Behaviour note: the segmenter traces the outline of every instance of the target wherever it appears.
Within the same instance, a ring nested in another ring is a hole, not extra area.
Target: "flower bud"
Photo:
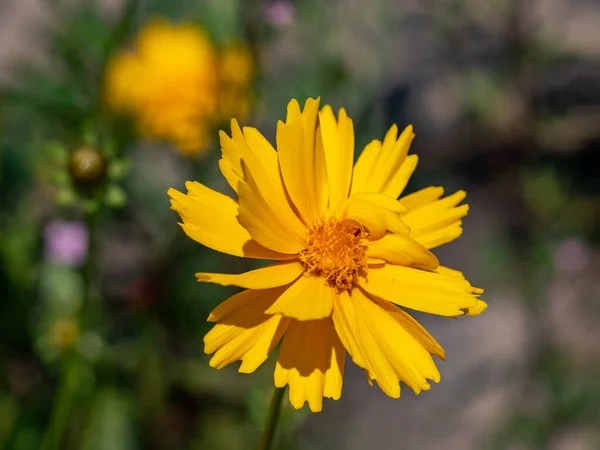
[[[84,146],[77,149],[71,155],[69,168],[74,182],[78,185],[82,185],[88,187],[94,187],[98,185],[104,180],[107,170],[107,164],[104,155],[93,148]]]

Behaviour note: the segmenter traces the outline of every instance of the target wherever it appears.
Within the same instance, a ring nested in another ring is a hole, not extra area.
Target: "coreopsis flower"
[[[171,142],[184,154],[193,155],[205,150],[209,141],[210,129],[220,120],[221,96],[231,98],[228,79],[221,80],[222,74],[229,75],[232,67],[245,77],[251,66],[251,62],[241,61],[247,67],[241,67],[239,63],[226,63],[229,72],[222,70],[224,63],[232,58],[227,49],[221,54],[201,28],[190,24],[175,25],[164,21],[154,21],[141,30],[132,50],[119,53],[107,65],[105,89],[106,104],[113,110],[132,116],[140,133],[145,137],[165,140]],[[247,96],[237,102],[230,110],[237,114],[236,105],[248,111]],[[236,94],[247,87],[236,85]]]
[[[220,304],[207,319],[217,323],[204,339],[206,354],[213,354],[210,365],[219,369],[240,360],[239,372],[250,373],[256,370],[281,341],[274,377],[276,387],[289,386],[290,404],[299,409],[307,401],[312,411],[322,410],[322,397],[340,398],[346,352],[389,397],[400,397],[400,381],[418,393],[431,387],[429,381],[439,382],[441,376],[431,356],[445,359],[444,349],[406,310],[413,310],[449,317],[480,314],[487,305],[477,297],[484,291],[471,286],[460,272],[440,265],[431,249],[454,240],[462,233],[461,221],[468,211],[468,205],[459,205],[466,195],[462,190],[444,198],[442,187],[429,187],[408,195],[401,195],[417,164],[417,155],[407,155],[414,135],[410,125],[398,136],[397,126],[392,126],[382,142],[375,140],[366,146],[354,167],[354,125],[342,108],[336,118],[330,106],[319,109],[319,100],[308,99],[302,111],[296,99],[289,102],[286,121],[277,123],[276,150],[255,128],[241,127],[233,119],[231,137],[221,131],[221,172],[238,196],[236,200],[195,182],[187,182],[187,195],[170,188],[173,209],[182,217],[182,228],[189,237],[214,250],[241,257],[275,260],[275,264],[240,274],[196,273],[198,281],[237,286],[246,289]]]

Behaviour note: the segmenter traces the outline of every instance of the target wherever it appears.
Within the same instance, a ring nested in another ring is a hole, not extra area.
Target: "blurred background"
[[[600,83],[600,3],[596,0],[328,0],[201,0],[0,0],[0,448],[20,450],[253,449],[263,426],[272,387],[273,358],[252,376],[237,374],[235,364],[220,371],[209,368],[202,341],[209,311],[235,290],[195,282],[195,271],[238,272],[252,268],[251,262],[209,251],[185,236],[168,204],[167,188],[183,189],[185,180],[197,180],[226,193],[227,187],[218,170],[218,128],[227,129],[230,116],[260,129],[270,140],[290,98],[321,97],[323,103],[346,107],[355,124],[357,148],[382,137],[391,124],[414,125],[417,136],[412,148],[421,161],[407,191],[433,185],[466,190],[471,207],[462,238],[435,251],[445,265],[462,270],[474,285],[485,287],[486,313],[457,321],[422,315],[417,316],[446,349],[447,361],[438,363],[443,381],[417,397],[405,388],[401,400],[393,400],[367,384],[362,371],[347,363],[342,399],[325,401],[323,413],[291,410],[287,402],[276,448],[297,450],[504,449],[594,450],[600,448]]]

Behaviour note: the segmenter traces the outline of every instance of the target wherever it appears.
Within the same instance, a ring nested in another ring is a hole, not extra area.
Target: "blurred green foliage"
[[[117,50],[127,46],[138,28],[151,18],[164,16],[204,26],[216,42],[245,41],[251,46],[259,64],[253,120],[262,124],[269,138],[290,97],[323,96],[324,101],[354,111],[357,148],[382,135],[392,121],[404,122],[412,96],[407,80],[395,80],[382,89],[383,76],[371,76],[378,68],[353,67],[345,53],[333,51],[329,44],[341,39],[331,24],[337,12],[324,11],[321,1],[293,2],[297,27],[291,37],[265,20],[264,9],[270,1],[212,0],[195,2],[126,0],[114,18],[97,2],[45,1],[53,25],[44,30],[49,60],[37,65],[26,63],[11,68],[12,81],[0,94],[0,448],[19,450],[54,448],[95,450],[178,449],[234,450],[252,448],[264,423],[272,385],[272,362],[251,377],[239,375],[231,367],[219,372],[209,367],[201,339],[211,326],[205,321],[211,309],[236,290],[208,284],[199,286],[192,274],[201,271],[235,273],[264,264],[223,256],[197,245],[184,235],[168,205],[167,187],[182,188],[184,180],[197,180],[226,191],[216,169],[217,149],[213,147],[205,158],[185,160],[164,145],[138,140],[129,121],[114,117],[103,108],[101,92],[105,63]],[[425,140],[421,150],[433,160],[410,184],[440,184],[449,170],[506,207],[500,232],[477,249],[476,261],[483,283],[493,288],[513,283],[523,293],[525,314],[531,322],[533,355],[524,377],[539,388],[541,408],[531,408],[527,397],[510,412],[505,423],[488,432],[492,448],[509,448],[515,441],[533,448],[546,448],[557,434],[569,427],[584,424],[599,430],[600,385],[595,364],[578,368],[565,350],[553,345],[545,324],[549,280],[556,271],[553,256],[557,243],[571,236],[588,243],[600,240],[597,164],[598,142],[571,149],[575,155],[544,154],[544,140],[533,125],[522,130],[511,121],[515,91],[528,103],[513,116],[543,120],[562,118],[547,107],[535,108],[535,92],[522,93],[520,55],[507,54],[501,71],[478,63],[457,72],[460,109],[455,146]],[[56,263],[46,249],[45,226],[55,217],[85,222],[94,243],[83,267]],[[72,174],[73,154],[84,147],[106,159],[106,176],[91,188],[82,188]],[[464,28],[465,2],[451,1],[432,11],[433,23],[454,39]],[[307,448],[298,437],[310,413],[285,407],[279,448]],[[289,54],[300,53],[299,60],[285,59],[268,67],[268,49],[284,38],[291,40]],[[545,43],[523,52],[544,69],[560,58]],[[380,22],[363,37],[397,26],[385,9],[374,15]],[[419,73],[407,77],[419,88]]]

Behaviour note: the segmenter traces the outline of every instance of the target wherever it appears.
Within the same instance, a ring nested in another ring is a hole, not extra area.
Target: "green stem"
[[[53,407],[50,420],[44,433],[43,439],[40,448],[42,450],[58,450],[62,448],[61,444],[77,389],[77,386],[81,364],[78,356],[75,352],[66,359],[61,382],[54,407]]]
[[[280,416],[281,408],[285,390],[285,386],[284,388],[276,388],[272,396],[267,422],[259,445],[258,450],[271,450]]]
[[[63,371],[61,375],[61,381],[48,424],[44,432],[40,448],[42,450],[59,450],[64,448],[62,444],[64,434],[67,427],[73,404],[78,393],[78,385],[81,369],[84,363],[76,349],[72,349],[65,357]],[[79,328],[83,331],[87,319],[85,315],[85,308],[89,305],[92,288],[93,268],[95,252],[95,226],[96,218],[94,214],[89,214],[86,219],[89,234],[88,253],[86,263],[83,269],[84,287],[82,310],[80,312]]]

